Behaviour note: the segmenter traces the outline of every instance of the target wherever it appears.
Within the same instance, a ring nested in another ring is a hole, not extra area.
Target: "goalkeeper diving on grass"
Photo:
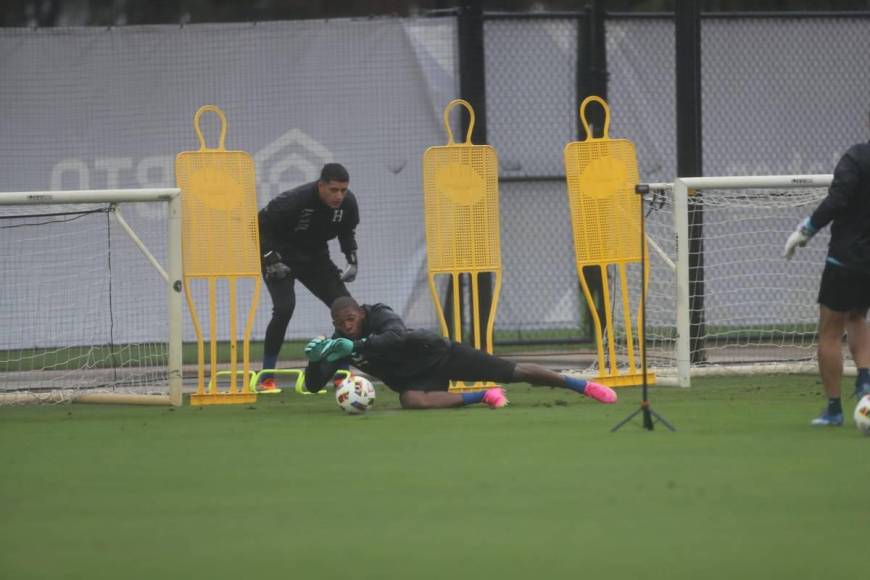
[[[502,387],[473,392],[457,393],[448,391],[450,381],[490,381],[501,384],[525,382],[534,385],[569,389],[602,403],[615,403],[618,397],[613,390],[603,385],[558,373],[537,364],[519,363],[498,357],[451,340],[429,331],[408,329],[400,317],[385,304],[360,305],[352,297],[341,297],[332,302],[331,311],[335,331],[331,338],[317,337],[308,342],[304,351],[309,361],[305,375],[305,387],[310,392],[316,392],[332,379],[336,371],[352,366],[383,381],[387,387],[398,393],[401,406],[405,409],[428,409],[451,408],[483,403],[494,409],[505,407],[509,402]]]

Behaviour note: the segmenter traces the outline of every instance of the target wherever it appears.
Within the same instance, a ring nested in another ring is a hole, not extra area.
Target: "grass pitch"
[[[678,428],[644,431],[638,420],[611,434],[610,428],[640,405],[638,389],[623,389],[617,406],[601,406],[567,391],[512,386],[512,408],[495,412],[481,406],[437,412],[400,412],[396,395],[379,386],[376,409],[364,417],[343,416],[330,396],[263,395],[255,406],[180,409],[82,406],[0,408],[0,579],[294,578],[539,579],[579,577],[618,579],[851,578],[866,574],[870,438],[860,436],[848,418],[844,428],[812,429],[807,422],[824,407],[817,380],[810,377],[699,380],[693,389],[651,388],[652,407]]]

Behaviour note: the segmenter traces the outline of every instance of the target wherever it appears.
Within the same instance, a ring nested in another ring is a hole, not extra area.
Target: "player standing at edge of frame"
[[[267,327],[264,342],[263,369],[274,369],[295,307],[295,280],[299,281],[328,307],[339,297],[351,295],[344,284],[355,281],[357,273],[357,247],[355,229],[359,223],[359,212],[356,196],[348,189],[349,174],[343,166],[337,163],[323,165],[319,180],[301,185],[274,198],[258,213],[263,276],[273,303],[272,317]],[[331,259],[327,242],[337,237],[348,266],[341,273]],[[275,389],[274,377],[264,372],[261,376],[261,390]]]
[[[865,320],[870,306],[870,142],[852,145],[836,164],[829,192],[809,218],[805,219],[789,237],[785,246],[784,257],[790,260],[798,246],[804,247],[814,234],[831,222],[831,234],[828,252],[819,290],[818,361],[820,374],[828,402],[822,414],[810,423],[816,426],[839,426],[843,424],[841,397],[841,381],[843,372],[842,337],[845,330],[850,353],[859,372],[855,382],[855,396],[859,398],[870,393],[870,331]]]
[[[458,393],[448,391],[450,381],[494,381],[502,384],[524,382],[537,386],[566,388],[603,403],[616,403],[617,395],[611,388],[593,382],[560,374],[537,364],[513,362],[448,339],[430,331],[407,329],[402,319],[384,304],[360,305],[350,296],[336,299],[331,308],[335,332],[332,338],[318,337],[310,341],[304,349],[309,361],[306,372],[306,387],[309,392],[316,392],[332,378],[337,370],[353,365],[364,372],[380,379],[392,390],[398,392],[401,405],[404,409],[433,409],[459,407],[472,404],[483,403],[494,409],[509,405],[503,388],[491,388],[483,391]]]

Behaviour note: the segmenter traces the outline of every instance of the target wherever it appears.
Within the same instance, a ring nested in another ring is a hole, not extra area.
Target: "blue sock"
[[[584,394],[587,382],[586,380],[566,375],[563,375],[565,379],[567,388],[574,390],[580,394]]]
[[[827,414],[842,414],[841,398],[828,398]]]
[[[866,368],[859,368],[855,382],[856,395],[861,396],[859,395],[870,393],[870,369]]]
[[[274,369],[277,362],[278,354],[268,355],[264,354],[262,370],[267,369]],[[273,378],[272,373],[264,373],[259,377],[263,380]]]
[[[474,404],[481,403],[485,395],[485,391],[476,391],[474,392],[468,392],[462,393],[463,405],[469,405]]]

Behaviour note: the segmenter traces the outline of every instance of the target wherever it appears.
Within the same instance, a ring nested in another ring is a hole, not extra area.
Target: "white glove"
[[[798,246],[804,247],[817,231],[812,225],[809,218],[806,218],[788,238],[785,245],[783,257],[789,261],[793,256]]]
[[[340,276],[341,281],[344,282],[350,283],[354,281],[357,275],[358,270],[356,252],[351,252],[345,256],[348,262],[347,266]]]

